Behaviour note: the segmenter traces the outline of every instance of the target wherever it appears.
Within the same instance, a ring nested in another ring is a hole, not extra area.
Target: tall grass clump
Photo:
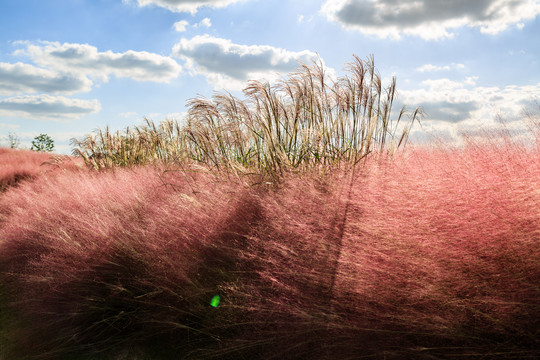
[[[108,129],[72,142],[75,147],[74,154],[81,156],[91,167],[102,168],[142,164],[158,160],[162,162],[196,162],[211,168],[229,173],[253,173],[275,178],[287,171],[333,166],[357,161],[373,151],[394,151],[405,144],[412,124],[422,116],[421,110],[417,109],[410,113],[403,107],[397,114],[392,110],[396,92],[396,79],[392,78],[391,83],[384,87],[381,77],[375,67],[373,57],[363,60],[355,56],[347,68],[346,76],[336,79],[330,78],[322,61],[309,66],[302,64],[298,70],[276,84],[251,81],[244,90],[245,99],[241,100],[228,93],[218,93],[211,99],[201,97],[188,100],[188,114],[183,127],[171,120],[157,126],[148,120],[144,126],[112,134]]]
[[[149,119],[145,119],[143,125],[126,128],[124,132],[119,131],[113,132],[107,127],[103,130],[97,129],[94,134],[89,134],[80,140],[72,138],[73,155],[80,157],[89,168],[98,170],[116,167],[127,167],[154,164],[162,164],[181,163],[185,160],[183,136],[179,123],[174,120],[168,119],[157,125]]]
[[[391,157],[366,157],[361,171],[337,170],[321,178],[317,169],[286,173],[278,187],[246,186],[200,168],[164,172],[151,166],[110,172],[68,173],[23,184],[0,198],[0,339],[5,359],[318,359],[534,359],[540,357],[540,161],[538,149],[513,143],[469,138],[464,148],[409,146],[406,151]],[[215,308],[210,302],[218,294],[222,302]]]

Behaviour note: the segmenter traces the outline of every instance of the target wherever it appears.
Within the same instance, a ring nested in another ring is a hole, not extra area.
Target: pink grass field
[[[168,171],[148,167],[104,172],[63,172],[24,183],[0,195],[0,359],[478,359],[539,359],[540,351],[540,149],[504,144],[470,142],[465,148],[411,147],[392,159],[370,158],[352,174],[339,171],[325,177],[306,174],[288,176],[279,187],[248,186],[203,172]],[[209,306],[214,294],[222,298],[218,307]]]
[[[60,167],[64,169],[75,169],[77,161],[72,159],[66,162],[68,157],[41,152],[36,152],[28,150],[20,150],[4,148],[0,148],[0,192],[4,192],[10,187],[18,185],[22,181],[35,179],[43,173],[53,171]]]

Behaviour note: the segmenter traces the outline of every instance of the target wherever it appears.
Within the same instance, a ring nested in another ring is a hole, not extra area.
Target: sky
[[[211,97],[215,91],[228,91],[242,98],[241,91],[251,79],[273,82],[295,70],[300,62],[309,63],[320,58],[331,74],[342,75],[353,54],[365,59],[371,54],[386,85],[394,75],[397,79],[398,104],[413,108],[420,105],[427,112],[421,128],[417,126],[412,138],[422,141],[425,131],[450,140],[458,138],[459,131],[501,126],[501,118],[520,135],[524,110],[540,106],[540,0],[140,0],[0,0],[0,145],[7,145],[8,134],[16,134],[23,147],[29,148],[34,137],[42,133],[52,136],[57,153],[71,153],[70,141],[107,126],[114,130],[141,124],[145,117],[157,122],[167,119],[182,120],[187,112],[186,101],[197,96]]]

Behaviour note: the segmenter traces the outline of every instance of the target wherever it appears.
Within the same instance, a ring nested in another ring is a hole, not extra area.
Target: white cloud
[[[173,25],[174,29],[178,32],[186,32],[189,25],[189,22],[185,20],[182,20],[177,22]],[[210,28],[212,26],[211,19],[207,17],[206,17],[198,23],[192,25],[193,28],[197,28],[202,27]]]
[[[522,29],[524,21],[534,19],[540,12],[540,2],[536,0],[430,0],[327,0],[320,10],[332,21],[337,22],[346,28],[358,30],[362,33],[382,37],[398,38],[403,35],[411,35],[431,40],[454,36],[451,30],[466,26],[474,28],[479,28],[482,33],[495,34],[505,30],[512,25]]]
[[[188,12],[194,15],[200,7],[222,8],[241,1],[249,1],[247,0],[137,0],[139,6],[144,6],[153,5],[165,8],[171,11],[176,12]]]
[[[86,77],[79,74],[69,73],[63,73],[39,68],[31,65],[18,62],[14,64],[6,63],[0,63],[0,95],[10,95],[22,93],[34,93],[38,92],[59,93],[68,94],[78,92],[85,92],[90,90],[93,82]]]
[[[183,69],[176,61],[169,57],[143,51],[138,52],[131,50],[121,53],[115,53],[111,51],[99,52],[96,47],[86,44],[76,44],[52,42],[40,42],[39,45],[26,42],[26,49],[21,49],[14,52],[15,55],[27,55],[38,65],[59,71],[77,72],[106,81],[110,75],[134,79],[134,80],[141,81],[166,82],[178,77]]]
[[[203,27],[210,28],[212,25],[211,20],[207,17],[206,17],[199,23],[194,25],[194,27]]]
[[[422,72],[430,72],[445,71],[449,71],[455,69],[463,69],[466,67],[462,64],[458,63],[453,63],[449,65],[444,65],[442,66],[430,64],[426,64],[416,69],[417,71]]]
[[[41,95],[24,95],[8,98],[0,99],[0,116],[19,116],[32,119],[59,121],[70,119],[76,119],[84,115],[100,112],[101,106],[98,100],[90,100],[72,99],[61,96]]]
[[[460,82],[443,78],[427,80],[421,83],[422,87],[414,90],[403,90],[399,92],[399,101],[411,107],[422,106],[427,114],[424,124],[435,133],[443,134],[453,141],[457,141],[459,131],[469,131],[482,127],[486,129],[501,129],[501,124],[497,119],[501,118],[508,122],[508,126],[519,132],[525,131],[525,123],[516,120],[522,119],[523,108],[534,99],[540,98],[540,84],[527,86],[485,87],[477,85],[477,77],[469,77]]]
[[[188,39],[183,39],[173,47],[173,54],[186,61],[186,67],[191,69],[192,74],[203,74],[216,88],[243,89],[247,80],[264,80],[271,81],[286,73],[293,71],[299,66],[298,60],[308,64],[317,59],[317,54],[307,50],[295,52],[265,45],[244,45],[234,44],[230,40],[204,35]]]
[[[182,21],[175,22],[173,26],[175,30],[175,31],[180,32],[184,32],[187,30],[187,26],[189,26],[189,22],[185,20],[180,20]]]

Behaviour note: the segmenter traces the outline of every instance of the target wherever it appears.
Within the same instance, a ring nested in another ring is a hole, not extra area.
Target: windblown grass
[[[540,357],[540,150],[511,143],[470,141],[466,148],[411,147],[392,157],[368,157],[356,173],[338,169],[322,177],[319,172],[285,173],[278,187],[248,186],[196,168],[164,172],[150,166],[106,172],[61,174],[49,179],[42,178],[9,191],[0,200],[0,309],[5,359],[362,359],[534,359]],[[215,294],[222,298],[217,309],[209,304]]]
[[[9,188],[18,185],[20,182],[34,179],[44,172],[48,172],[60,167],[64,169],[71,168],[77,168],[72,159],[64,156],[55,156],[48,153],[29,151],[31,150],[20,150],[4,148],[0,148],[0,192],[4,192]]]
[[[289,170],[308,170],[314,167],[334,167],[343,162],[355,162],[375,150],[392,152],[406,144],[411,125],[422,117],[421,109],[417,109],[410,113],[403,107],[396,115],[392,110],[396,89],[396,78],[385,87],[371,57],[364,61],[355,56],[352,63],[348,64],[346,76],[333,80],[328,77],[322,62],[301,66],[296,72],[274,85],[253,81],[244,89],[245,99],[241,100],[228,93],[218,93],[211,99],[200,97],[188,101],[189,110],[186,122],[182,127],[177,121],[169,120],[157,125],[147,119],[144,125],[124,132],[111,133],[107,128],[80,140],[73,139],[74,154],[82,157],[89,166],[96,169],[153,163],[180,164],[195,162],[221,172],[238,174],[253,173],[277,179]]]

